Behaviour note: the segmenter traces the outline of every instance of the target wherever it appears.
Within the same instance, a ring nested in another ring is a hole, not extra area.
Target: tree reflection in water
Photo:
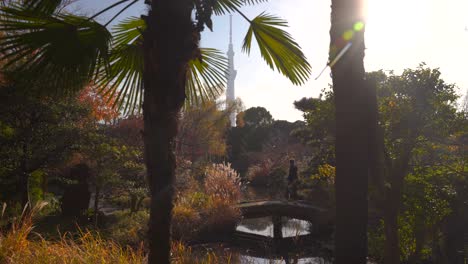
[[[272,218],[270,215],[269,217],[251,218],[243,219],[236,229],[238,231],[261,235],[269,237],[273,237],[273,223]],[[282,231],[283,237],[292,237],[304,235],[309,234],[311,223],[307,221],[289,218],[287,217],[281,217],[282,227]]]

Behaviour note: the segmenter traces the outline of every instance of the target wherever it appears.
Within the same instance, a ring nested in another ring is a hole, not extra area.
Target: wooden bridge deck
[[[259,201],[245,202],[239,204],[238,207],[241,211],[242,215],[247,218],[261,217],[268,216],[284,216],[304,220],[315,222],[322,222],[328,215],[328,211],[319,207],[313,205],[304,201],[268,200],[263,201]]]

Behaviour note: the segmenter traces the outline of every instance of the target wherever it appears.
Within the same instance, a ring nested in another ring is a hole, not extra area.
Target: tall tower
[[[234,54],[232,39],[232,15],[230,15],[230,24],[229,45],[227,54],[228,58],[228,63],[227,82],[226,101],[227,105],[234,102],[235,100],[235,80],[237,72],[234,67]],[[236,126],[236,114],[234,111],[230,116],[230,122],[232,127]]]

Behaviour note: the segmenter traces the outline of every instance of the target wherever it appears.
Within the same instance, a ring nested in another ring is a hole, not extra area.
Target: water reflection
[[[256,234],[271,237],[273,237],[273,227],[272,218],[270,217],[260,217],[262,218],[257,218],[243,219],[238,226],[237,225],[236,231],[238,231]]]
[[[240,255],[239,258],[239,263],[242,264],[328,264],[332,262],[330,262],[325,260],[325,259],[317,257],[309,258],[291,258],[287,260],[278,260],[261,258],[246,256]]]
[[[238,231],[260,235],[268,237],[274,237],[274,229],[272,217],[268,217],[254,218],[247,219],[243,219],[236,229]],[[310,234],[310,229],[311,223],[307,221],[285,217],[281,217],[282,227],[282,237],[293,237]]]

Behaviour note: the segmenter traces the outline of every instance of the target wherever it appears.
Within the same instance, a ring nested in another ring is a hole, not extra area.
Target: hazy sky
[[[468,40],[468,0],[369,0],[366,34],[366,55],[365,62],[367,71],[383,69],[399,73],[406,68],[414,68],[421,62],[426,62],[429,67],[440,68],[443,77],[447,82],[458,84],[460,95],[465,95],[468,87]],[[234,32],[235,65],[238,72],[236,82],[236,96],[241,98],[246,107],[262,106],[268,109],[275,119],[283,119],[291,121],[302,119],[301,112],[294,109],[293,102],[304,97],[316,97],[331,81],[328,69],[317,81],[315,78],[327,63],[329,40],[330,16],[330,0],[270,0],[270,2],[251,7],[246,7],[242,10],[248,17],[252,18],[264,11],[277,15],[287,20],[290,26],[288,30],[301,46],[312,66],[312,76],[306,84],[300,87],[292,85],[285,77],[269,69],[260,56],[255,45],[249,57],[240,50],[248,25],[238,14],[233,16]],[[214,17],[214,32],[207,31],[202,36],[201,45],[226,51],[228,44],[229,16]],[[80,0],[76,8],[87,13],[94,13],[115,0]],[[131,15],[136,16],[146,12],[143,4],[139,4],[123,14],[121,18]],[[112,13],[101,18],[104,22]]]

